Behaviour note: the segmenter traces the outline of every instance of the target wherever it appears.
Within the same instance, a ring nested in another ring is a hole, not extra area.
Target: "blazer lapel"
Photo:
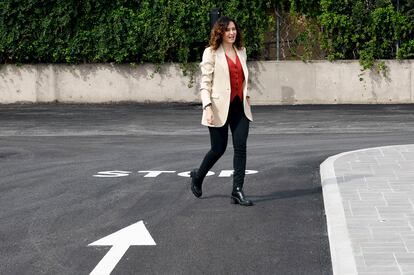
[[[225,72],[228,79],[229,79],[230,76],[228,67],[227,60],[225,54],[225,53],[222,47],[220,46],[216,51],[216,58],[217,56],[216,62],[222,66]]]
[[[242,66],[245,78],[246,81],[248,78],[248,71],[246,61],[244,58],[244,57],[237,48],[235,48],[241,64]]]

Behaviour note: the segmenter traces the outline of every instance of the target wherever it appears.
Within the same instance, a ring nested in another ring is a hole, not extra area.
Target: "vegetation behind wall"
[[[282,19],[288,16],[290,20],[280,20],[292,25],[279,27],[282,31],[280,41],[282,57],[309,59],[314,57],[332,59],[359,59],[364,68],[369,68],[378,59],[410,58],[414,57],[414,0],[374,0],[229,0],[225,1],[209,0],[82,0],[0,0],[0,63],[91,63],[95,62],[140,63],[149,62],[157,64],[168,62],[178,62],[184,64],[200,60],[202,52],[208,43],[210,28],[209,12],[214,7],[221,9],[222,15],[233,17],[241,27],[250,59],[262,59],[267,41],[275,40],[277,18]],[[269,33],[275,35],[269,38]]]

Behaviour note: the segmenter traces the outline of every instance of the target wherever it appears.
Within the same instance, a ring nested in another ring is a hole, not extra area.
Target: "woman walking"
[[[227,147],[228,135],[228,127],[231,129],[234,151],[233,165],[234,169],[233,178],[233,189],[231,195],[231,203],[246,206],[253,205],[252,201],[247,199],[244,194],[243,189],[246,165],[246,146],[249,129],[249,124],[252,118],[249,93],[247,85],[248,81],[248,72],[246,62],[246,50],[243,45],[240,29],[235,21],[227,17],[220,17],[212,29],[209,47],[205,49],[200,66],[202,71],[200,90],[203,109],[202,124],[208,127],[211,144],[211,149],[205,156],[199,168],[191,171],[191,190],[196,197],[202,197],[202,183],[207,173],[224,153]]]

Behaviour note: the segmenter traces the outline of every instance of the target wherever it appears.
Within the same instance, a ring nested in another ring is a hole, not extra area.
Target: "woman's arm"
[[[213,51],[210,47],[205,49],[203,54],[202,61],[200,64],[201,72],[200,92],[202,103],[203,108],[207,107],[206,106],[206,105],[211,104],[211,94],[213,78],[214,70],[214,65],[215,61],[214,58]]]

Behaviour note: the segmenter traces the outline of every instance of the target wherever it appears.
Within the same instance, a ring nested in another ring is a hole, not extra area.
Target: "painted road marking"
[[[218,177],[231,177],[233,175],[234,171],[235,170],[222,170]],[[259,172],[255,170],[245,170],[245,175],[255,174]]]
[[[97,177],[107,177],[111,178],[116,177],[123,177],[128,176],[133,172],[127,171],[123,171],[116,170],[112,171],[103,171],[99,172],[95,175],[92,176]]]
[[[190,175],[191,171],[185,171],[187,172],[182,172],[177,174],[178,176],[185,177],[190,177]],[[215,175],[215,172],[209,171],[206,176],[210,176]]]
[[[107,236],[96,241],[87,246],[112,246],[112,247],[93,270],[89,275],[103,275],[110,274],[116,265],[131,245],[157,245],[144,225],[143,221],[139,221]]]
[[[116,170],[112,170],[110,171],[100,171],[96,173],[98,174],[93,175],[93,177],[104,178],[108,178],[123,177],[131,175],[134,172],[128,171]],[[172,174],[177,172],[168,170],[167,171],[153,170],[144,170],[142,171],[138,171],[138,173],[143,174],[145,174],[144,177],[149,178],[154,178],[159,176],[163,174]],[[234,174],[234,170],[223,170],[219,173],[218,177],[230,177]],[[177,173],[178,176],[185,177],[190,177],[190,171],[184,171],[186,172],[181,172]],[[256,174],[260,171],[254,170],[247,170],[245,171],[246,175]],[[215,172],[211,171],[207,172],[207,176],[210,176],[215,175]]]
[[[163,173],[174,173],[177,171],[138,171],[138,173],[145,173],[147,174],[143,177],[156,177],[162,174]]]

